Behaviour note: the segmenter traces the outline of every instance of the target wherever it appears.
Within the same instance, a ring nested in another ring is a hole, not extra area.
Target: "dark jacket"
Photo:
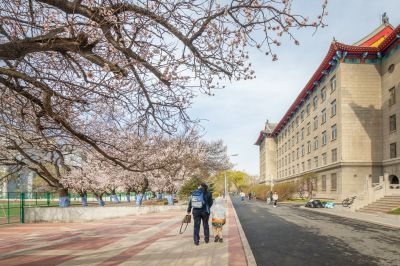
[[[196,190],[202,190],[204,194],[205,207],[204,205],[202,208],[203,209],[195,209],[193,210],[200,211],[207,211],[208,209],[208,213],[210,211],[211,207],[213,204],[212,194],[208,191],[205,193],[203,188],[198,189]],[[191,198],[190,198],[188,207],[187,212],[190,212],[192,209],[192,203]]]

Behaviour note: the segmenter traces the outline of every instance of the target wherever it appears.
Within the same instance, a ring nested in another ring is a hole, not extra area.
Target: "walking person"
[[[274,203],[274,207],[278,206],[277,205],[277,202],[279,197],[276,191],[275,191],[272,196],[273,201]]]
[[[244,191],[240,192],[241,201],[244,201],[245,197],[245,193],[243,192]]]
[[[209,229],[209,221],[210,209],[213,204],[212,194],[208,190],[208,185],[205,183],[201,183],[201,185],[194,191],[192,193],[187,211],[188,214],[192,213],[194,221],[194,233],[193,237],[195,245],[199,245],[200,239],[199,233],[200,231],[200,226],[201,222],[203,223],[204,237],[205,243],[209,243],[209,238],[210,234]]]
[[[215,237],[214,242],[218,242],[222,243],[223,241],[223,227],[226,222],[226,209],[224,205],[224,202],[222,197],[217,197],[213,206],[211,209],[211,219],[213,228],[213,232]]]
[[[271,204],[272,200],[272,192],[270,191],[269,190],[266,194],[266,201],[268,205]]]

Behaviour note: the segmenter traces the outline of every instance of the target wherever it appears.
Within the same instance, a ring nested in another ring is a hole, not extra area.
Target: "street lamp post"
[[[227,178],[226,171],[224,171],[224,199],[228,198],[227,197],[226,194],[227,196]],[[239,155],[237,154],[231,154],[233,155],[229,155],[229,157],[234,157]]]

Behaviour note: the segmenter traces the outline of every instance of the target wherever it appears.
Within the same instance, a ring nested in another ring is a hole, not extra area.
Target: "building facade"
[[[353,45],[348,45],[333,41],[327,54],[317,70],[281,120],[271,132],[261,131],[256,143],[260,148],[260,176],[267,172],[274,176],[274,182],[293,181],[307,174],[314,175],[316,189],[316,197],[341,199],[364,191],[369,178],[371,183],[378,182],[380,176],[387,176],[392,184],[397,184],[400,176],[400,126],[398,122],[400,114],[400,25],[396,28],[388,24],[383,24],[372,33]]]

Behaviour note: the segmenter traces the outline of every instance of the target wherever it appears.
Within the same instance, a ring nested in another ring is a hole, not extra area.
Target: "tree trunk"
[[[68,196],[68,189],[66,188],[59,188],[59,206],[62,207],[69,207],[70,205],[70,200]]]
[[[99,193],[94,192],[94,196],[95,195],[98,202],[99,206],[104,206],[105,204],[104,200],[102,199],[103,193],[99,194]]]
[[[88,205],[87,198],[87,192],[85,191],[83,192],[81,192],[79,193],[81,197],[82,206],[85,207],[89,206]]]

